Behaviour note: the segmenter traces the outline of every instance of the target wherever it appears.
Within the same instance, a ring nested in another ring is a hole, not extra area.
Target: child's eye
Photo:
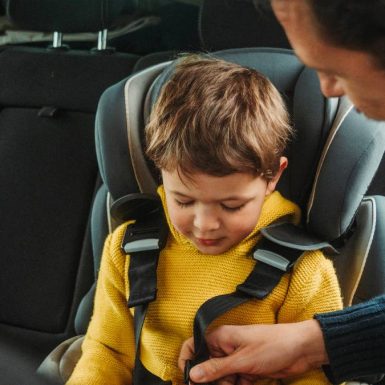
[[[221,204],[222,209],[224,209],[226,211],[233,212],[241,210],[245,205],[246,204],[242,204],[238,206],[234,207],[230,207],[223,204]]]
[[[178,201],[180,200],[175,200],[175,201],[179,207],[184,208],[191,206],[194,202],[192,201],[184,202]]]

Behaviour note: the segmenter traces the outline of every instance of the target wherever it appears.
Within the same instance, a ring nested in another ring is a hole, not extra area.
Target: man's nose
[[[198,229],[203,236],[207,232],[211,231],[216,230],[220,227],[220,221],[217,214],[216,215],[216,210],[206,207],[197,207],[194,217],[194,227]]]
[[[319,77],[321,90],[325,97],[339,97],[344,95],[345,93],[343,88],[339,80],[334,76],[322,74],[318,74]]]

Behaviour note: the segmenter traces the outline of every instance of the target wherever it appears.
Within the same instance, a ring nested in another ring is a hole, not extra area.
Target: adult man
[[[316,319],[295,324],[239,326],[223,326],[206,337],[214,358],[193,368],[189,376],[195,383],[208,382],[222,377],[220,383],[230,383],[251,384],[253,379],[265,377],[282,378],[328,364],[325,368],[332,382],[337,383],[366,375],[385,373],[385,295],[357,306],[334,313],[318,315]],[[317,70],[322,90],[326,97],[347,95],[359,111],[373,119],[385,120],[385,0],[271,0],[272,7],[299,58],[307,65]],[[182,369],[186,359],[191,358],[193,350],[192,340],[187,340],[182,349],[179,364]],[[238,380],[234,379],[233,373],[238,373]]]

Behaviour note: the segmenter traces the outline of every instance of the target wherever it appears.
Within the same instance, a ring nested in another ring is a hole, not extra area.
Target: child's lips
[[[218,244],[224,238],[211,239],[197,238],[197,241],[201,244],[205,246],[214,246]]]

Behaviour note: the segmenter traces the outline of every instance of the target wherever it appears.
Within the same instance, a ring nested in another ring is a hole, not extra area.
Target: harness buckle
[[[129,242],[124,245],[124,251],[128,254],[136,252],[154,250],[158,250],[159,248],[159,239],[157,238],[148,238],[146,239],[140,239],[135,241]]]
[[[259,261],[285,272],[289,271],[292,266],[294,263],[280,255],[268,250],[264,249],[256,249],[253,254],[253,258],[254,260]]]

